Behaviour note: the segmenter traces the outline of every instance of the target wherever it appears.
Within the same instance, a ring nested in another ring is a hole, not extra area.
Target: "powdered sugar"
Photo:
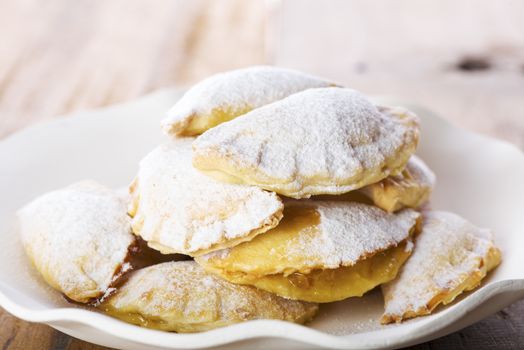
[[[406,245],[405,250],[406,252],[410,252],[413,251],[414,245],[413,241],[412,240],[408,240]]]
[[[320,213],[319,235],[314,236],[312,240],[306,240],[300,245],[291,248],[289,254],[305,254],[311,262],[319,263],[325,268],[336,268],[340,266],[352,266],[361,259],[375,253],[397,245],[409,237],[420,215],[418,212],[408,209],[402,211],[397,214],[389,214],[378,208],[360,203],[334,201],[332,202],[314,202],[314,207]],[[306,203],[295,201],[285,205],[312,205],[312,201]]]
[[[192,255],[204,250],[215,249],[245,240],[276,225],[280,219],[283,206],[280,200],[276,195],[251,186],[226,184],[214,180],[195,170],[191,164],[191,138],[174,140],[155,149],[141,161],[139,173],[132,188],[133,204],[131,212],[134,216],[132,223],[134,232],[140,235],[151,245],[160,244],[165,252],[175,252]]]
[[[331,86],[335,84],[294,70],[268,66],[255,66],[247,68],[216,74],[202,81],[191,88],[169,111],[167,116],[162,122],[162,126],[166,133],[178,134],[183,132],[188,123],[196,116],[209,117],[215,110],[219,109],[235,117],[248,111],[281,99],[292,94],[310,88]]]
[[[319,215],[319,224],[313,227],[306,227],[296,231],[296,236],[278,244],[285,244],[285,249],[278,249],[277,257],[279,270],[275,270],[275,266],[270,266],[270,273],[284,273],[288,274],[297,271],[305,273],[313,269],[333,269],[342,266],[350,266],[367,257],[395,246],[409,238],[420,216],[419,212],[409,209],[403,210],[396,214],[389,214],[376,207],[355,202],[331,201],[285,201],[286,208],[296,207],[313,208]],[[211,253],[198,258],[198,262],[206,263],[213,260],[212,264],[223,265],[220,260],[228,259],[231,252],[234,248]],[[251,273],[254,268],[258,273],[262,273],[259,266],[252,266],[248,262],[234,265],[242,272]],[[271,231],[266,234],[271,236]]]
[[[130,246],[135,240],[131,233],[129,218],[126,213],[127,202],[112,191],[91,181],[87,181],[72,185],[66,188],[46,194],[36,199],[19,211],[20,231],[23,243],[27,253],[48,283],[74,300],[85,302],[103,295],[112,283],[116,272],[129,269],[124,262]]]
[[[218,170],[237,177],[249,184],[255,184],[269,190],[296,198],[308,197],[313,194],[334,194],[347,192],[378,181],[391,174],[399,172],[405,165],[410,155],[414,152],[418,139],[417,118],[405,110],[394,109],[379,109],[360,93],[354,90],[339,88],[317,88],[297,93],[282,100],[260,108],[205,132],[194,141],[194,166],[204,170]]]
[[[164,324],[172,330],[185,331],[197,331],[199,324],[208,328],[212,328],[251,319],[261,319],[266,318],[293,321],[304,321],[312,317],[318,308],[317,304],[288,300],[249,286],[236,285],[207,273],[193,261],[169,262],[148,267],[134,272],[126,283],[113,297],[109,298],[105,307],[109,307],[117,317],[119,312],[125,315],[130,312],[140,314],[147,320],[148,316],[155,320],[161,318]],[[189,327],[193,324],[195,328]]]
[[[383,291],[385,298],[385,316],[395,319],[401,318],[408,312],[416,312],[424,315],[429,312],[429,303],[439,295],[443,298],[445,293],[449,293],[463,283],[470,275],[477,273],[485,275],[486,261],[490,249],[495,249],[491,239],[491,234],[486,230],[477,228],[457,215],[447,212],[434,211],[425,213],[424,217],[425,221],[422,232],[417,238],[414,252],[409,260],[403,267],[397,279],[383,286]],[[485,271],[480,271],[483,266]]]

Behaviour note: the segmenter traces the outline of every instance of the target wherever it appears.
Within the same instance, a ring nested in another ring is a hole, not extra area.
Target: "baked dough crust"
[[[264,275],[247,274],[242,272],[232,272],[214,268],[208,265],[202,264],[208,270],[233,283],[251,285],[261,289],[289,299],[321,303],[327,303],[342,300],[351,297],[360,297],[370,290],[381,284],[391,281],[396,277],[399,270],[411,254],[413,245],[411,240],[406,240],[397,246],[378,253],[362,260],[353,265],[331,269],[319,269],[306,273],[295,272],[287,275],[283,273]]]
[[[283,204],[276,194],[268,192],[253,186],[225,184],[208,177],[195,170],[191,164],[191,138],[184,138],[171,141],[156,148],[140,162],[139,172],[130,188],[131,198],[129,213],[132,217],[132,231],[147,241],[149,246],[166,254],[177,253],[195,256],[236,245],[249,240],[277,225],[282,216]]]
[[[501,259],[501,251],[493,244],[490,231],[476,227],[457,215],[448,212],[438,211],[425,212],[422,231],[417,238],[413,255],[402,268],[397,278],[391,282],[382,286],[385,303],[385,311],[382,317],[382,323],[400,322],[406,319],[429,314],[440,304],[450,304],[459,294],[476,288],[487,273],[498,265]]]
[[[125,321],[145,327],[168,331],[185,332],[200,332],[244,321],[260,319],[274,319],[300,323],[304,323],[312,319],[318,310],[317,304],[288,300],[252,287],[233,284],[207,273],[192,260],[182,262],[170,262],[152,266],[134,272],[129,279],[116,293],[101,304],[100,308],[111,315]]]
[[[375,207],[353,202],[340,202],[292,201],[286,203],[283,219],[279,225],[270,231],[252,240],[229,249],[208,254],[194,259],[207,270],[235,283],[249,284],[287,298],[319,302],[328,302],[344,299],[351,296],[359,296],[378,285],[394,278],[399,268],[409,255],[412,245],[406,243],[417,229],[420,214],[408,208],[396,214],[389,214]],[[400,249],[394,248],[400,245]]]
[[[409,160],[406,166],[400,174],[390,176],[377,183],[366,186],[359,190],[373,201],[375,205],[389,212],[394,212],[404,208],[419,208],[428,201],[436,182],[436,176],[422,160],[414,154]]]
[[[169,111],[167,116],[162,122],[162,126],[166,134],[191,136],[200,134],[221,123],[228,121],[257,108],[284,98],[292,94],[306,89],[320,87],[335,86],[334,83],[294,70],[268,66],[255,66],[226,72],[214,75],[200,82],[187,91],[184,95]]]
[[[342,194],[377,182],[390,175],[400,173],[417,147],[419,133],[418,118],[403,108],[377,108],[364,96],[355,90],[340,88],[317,88],[297,93],[282,100],[260,108],[207,131],[198,137],[193,144],[193,163],[195,167],[222,181],[250,184],[293,198],[305,198],[320,194]]]
[[[92,302],[106,293],[121,274],[131,269],[131,265],[127,261],[129,252],[135,243],[135,237],[131,234],[130,220],[126,213],[126,198],[92,181],[85,181],[43,195],[21,209],[18,213],[22,242],[28,256],[47,283],[64,294],[70,299],[82,303]]]
[[[409,160],[406,166],[399,175],[392,175],[376,183],[364,187],[358,190],[335,196],[331,195],[324,195],[312,197],[311,199],[320,200],[355,201],[374,205],[388,212],[395,212],[404,208],[419,208],[426,203],[429,199],[436,182],[436,176],[422,160],[414,154]]]

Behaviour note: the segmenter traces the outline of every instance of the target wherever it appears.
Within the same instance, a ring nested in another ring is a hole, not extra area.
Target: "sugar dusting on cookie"
[[[155,242],[174,252],[192,255],[199,251],[214,248],[218,245],[226,245],[234,240],[250,239],[257,231],[262,232],[275,226],[280,219],[283,206],[281,201],[274,193],[270,193],[253,186],[226,184],[215,180],[194,169],[191,164],[191,138],[174,140],[155,149],[141,161],[139,171],[132,192],[133,202],[137,209],[133,214],[132,224],[134,232],[149,242]]]
[[[100,307],[110,309],[115,316],[124,315],[131,313],[141,315],[141,319],[145,320],[143,325],[150,326],[147,322],[149,316],[153,321],[161,319],[163,325],[171,328],[165,330],[188,331],[199,331],[199,325],[214,328],[213,321],[222,326],[229,324],[252,319],[279,319],[296,322],[303,322],[308,320],[314,315],[318,308],[316,304],[285,299],[253,287],[238,285],[231,283],[207,273],[197,264],[193,261],[169,262],[144,268],[133,273],[126,284],[119,289],[116,294],[108,298]]]
[[[361,203],[336,201],[330,202],[301,202],[297,201],[290,205],[298,205],[313,206],[320,215],[320,223],[318,227],[319,234],[314,236],[304,235],[305,239],[298,245],[290,249],[289,254],[301,254],[307,257],[307,261],[327,269],[353,265],[363,258],[395,246],[409,238],[420,217],[419,213],[408,208],[396,214],[389,214],[378,208]]]
[[[383,291],[385,299],[385,307],[384,320],[388,322],[395,320],[400,320],[407,316],[412,317],[416,314],[426,314],[430,312],[430,303],[434,303],[436,298],[443,299],[452,291],[461,293],[455,290],[471,276],[476,276],[475,281],[479,282],[486,274],[490,264],[496,265],[499,261],[489,261],[491,253],[496,253],[494,257],[499,258],[499,251],[493,244],[490,231],[476,227],[457,215],[448,212],[436,211],[424,213],[424,223],[422,232],[416,239],[414,252],[395,280],[383,286]],[[470,288],[475,286],[465,286]]]
[[[330,201],[286,201],[286,208],[295,207],[312,208],[319,213],[319,225],[308,227],[296,232],[296,237],[281,244],[286,244],[285,257],[279,257],[280,260],[288,262],[290,264],[280,263],[285,267],[285,271],[273,271],[270,273],[293,272],[298,271],[305,273],[312,269],[333,269],[343,266],[351,266],[363,259],[395,246],[408,239],[412,235],[421,215],[413,210],[407,209],[394,214],[390,214],[378,208],[357,202]],[[230,253],[234,248],[215,252],[199,257],[199,261],[220,260],[228,259]],[[248,264],[240,265],[239,268],[247,268]],[[299,262],[301,266],[295,266],[295,262]],[[286,216],[284,211],[284,221]]]
[[[130,228],[130,220],[126,213],[127,205],[125,198],[91,180],[75,184],[63,189],[47,193],[36,199],[18,212],[21,236],[25,249],[37,268],[54,287],[59,289],[72,299],[84,302],[104,294],[113,281],[114,275],[125,262],[129,247],[135,240]]]
[[[399,108],[391,109],[375,107],[364,95],[354,90],[334,87],[311,89],[297,93],[282,100],[260,108],[214,128],[199,136],[194,143],[194,163],[197,168],[205,170],[218,170],[241,178],[244,182],[257,185],[269,190],[296,198],[308,197],[313,194],[339,194],[376,182],[402,169],[415,149],[418,141],[418,118],[406,110]]]
[[[165,132],[176,134],[183,132],[190,118],[195,115],[208,116],[215,110],[219,109],[232,115],[237,116],[251,110],[284,98],[292,94],[309,88],[333,86],[334,83],[294,70],[269,66],[255,66],[247,68],[235,70],[214,75],[193,86],[169,111],[167,116],[162,122],[162,126]]]

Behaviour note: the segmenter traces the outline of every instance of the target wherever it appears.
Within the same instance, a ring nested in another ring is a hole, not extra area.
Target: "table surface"
[[[0,139],[30,124],[75,111],[104,106],[132,99],[159,88],[174,85],[185,86],[216,72],[242,66],[270,62],[293,66],[300,66],[320,74],[328,66],[327,76],[339,74],[329,65],[321,66],[298,62],[293,47],[293,22],[276,21],[299,11],[300,6],[294,1],[272,2],[233,0],[210,1],[158,0],[152,2],[145,0],[78,0],[74,2],[63,0],[45,2],[34,0],[0,0]],[[465,67],[452,75],[452,92],[443,97],[441,84],[392,84],[390,80],[371,74],[366,78],[366,61],[355,62],[358,79],[346,72],[339,75],[342,81],[354,81],[358,87],[367,92],[387,92],[414,97],[416,101],[442,109],[457,124],[510,141],[524,148],[524,88],[524,58],[520,64],[521,75],[516,78],[505,73],[489,72],[472,80],[469,70],[483,64],[474,60],[465,63]],[[459,332],[412,348],[417,349],[505,349],[524,348],[524,300]],[[104,349],[68,336],[45,325],[33,324],[17,319],[0,309],[0,345],[2,349]],[[466,107],[476,112],[474,116],[462,113]],[[486,93],[496,103],[485,103]],[[292,50],[287,53],[279,45]],[[403,1],[407,7],[410,1]]]

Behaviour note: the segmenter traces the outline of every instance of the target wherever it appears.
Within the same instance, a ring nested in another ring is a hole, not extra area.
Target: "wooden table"
[[[317,19],[323,9],[309,1],[301,7],[296,1],[272,2],[236,0],[205,1],[184,0],[78,0],[74,1],[0,0],[0,138],[30,124],[74,111],[104,106],[132,99],[161,87],[190,84],[215,72],[247,65],[271,62],[301,68],[331,77],[368,92],[393,93],[433,107],[460,125],[508,140],[524,148],[524,59],[520,60],[522,75],[516,76],[500,54],[491,58],[502,68],[471,76],[467,71],[452,68],[464,57],[452,57],[447,63],[451,68],[438,74],[431,68],[427,81],[421,81],[420,74],[396,76],[373,70],[378,63],[360,52],[359,58],[334,64],[325,59],[335,50],[329,46],[333,41],[308,36],[308,46],[296,46],[292,38],[306,36],[305,24],[312,14],[317,14],[309,26],[314,31],[325,23]],[[492,316],[455,334],[417,346],[412,349],[441,349],[456,348],[487,349],[492,348],[511,349],[524,347],[524,302],[519,302]],[[45,325],[31,324],[17,319],[4,311],[0,311],[0,346],[4,349],[104,349],[70,337]],[[350,1],[348,6],[375,13],[377,4],[369,5],[359,1]],[[414,5],[408,1],[400,1],[398,9],[402,10]],[[326,26],[326,34],[342,33],[333,26]],[[500,24],[505,27],[518,26],[510,20]],[[483,64],[473,61],[465,64],[475,68]],[[320,50],[332,50],[319,57]],[[512,51],[512,57],[522,58]],[[409,61],[401,67],[411,66]]]

